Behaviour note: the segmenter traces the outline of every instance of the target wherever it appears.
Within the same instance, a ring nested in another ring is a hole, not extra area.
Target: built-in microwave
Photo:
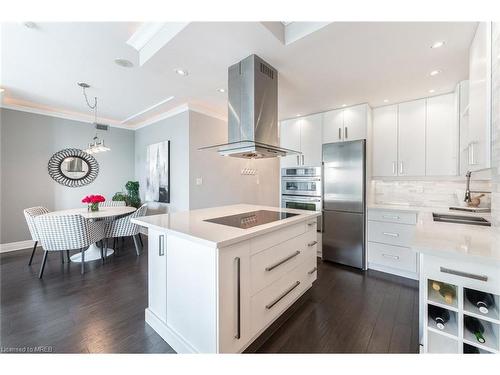
[[[281,193],[287,195],[321,196],[321,167],[304,167],[302,168],[283,168],[281,175]]]

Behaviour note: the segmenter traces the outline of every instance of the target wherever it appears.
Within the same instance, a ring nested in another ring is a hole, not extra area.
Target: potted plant
[[[85,196],[82,200],[82,203],[86,203],[88,206],[88,211],[95,212],[99,210],[99,203],[105,202],[105,197],[101,195],[87,195],[89,196]]]
[[[121,192],[116,192],[112,199],[114,201],[125,201],[127,206],[132,206],[138,209],[141,205],[141,200],[139,194],[139,181],[128,181],[125,186],[127,193]]]

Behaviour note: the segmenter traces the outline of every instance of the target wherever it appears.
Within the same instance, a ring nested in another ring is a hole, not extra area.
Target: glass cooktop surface
[[[226,216],[204,220],[204,221],[224,225],[245,229],[268,223],[285,219],[299,215],[292,213],[271,211],[267,210],[258,210],[234,215]]]

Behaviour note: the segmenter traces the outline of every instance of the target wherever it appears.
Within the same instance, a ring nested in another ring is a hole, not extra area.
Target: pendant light
[[[92,140],[88,145],[88,146],[84,151],[90,154],[94,154],[102,152],[110,151],[111,149],[105,146],[104,140],[98,138],[97,131],[97,107],[98,101],[97,97],[94,97],[94,104],[90,104],[85,90],[91,86],[84,82],[79,82],[78,86],[82,87],[83,93],[87,106],[92,110],[94,110],[94,121],[93,123],[96,128],[96,133]]]

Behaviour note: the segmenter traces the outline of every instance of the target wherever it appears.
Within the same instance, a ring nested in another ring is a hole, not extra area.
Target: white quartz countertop
[[[276,207],[242,204],[195,210],[158,215],[146,216],[132,219],[132,222],[141,226],[161,230],[213,247],[223,247],[284,227],[306,220],[316,219],[322,213],[312,211],[280,208]],[[264,210],[295,213],[299,215],[246,229],[223,225],[205,221],[203,220],[244,213],[259,210]]]
[[[444,207],[420,207],[408,205],[372,204],[368,204],[368,209],[377,209],[410,211],[418,213],[415,233],[412,244],[412,247],[415,251],[426,254],[456,258],[463,257],[473,260],[500,264],[500,235],[491,227],[452,223],[436,222],[433,220],[432,213],[444,213],[452,215],[475,216],[479,216],[491,221],[491,213],[474,213],[450,210]]]

